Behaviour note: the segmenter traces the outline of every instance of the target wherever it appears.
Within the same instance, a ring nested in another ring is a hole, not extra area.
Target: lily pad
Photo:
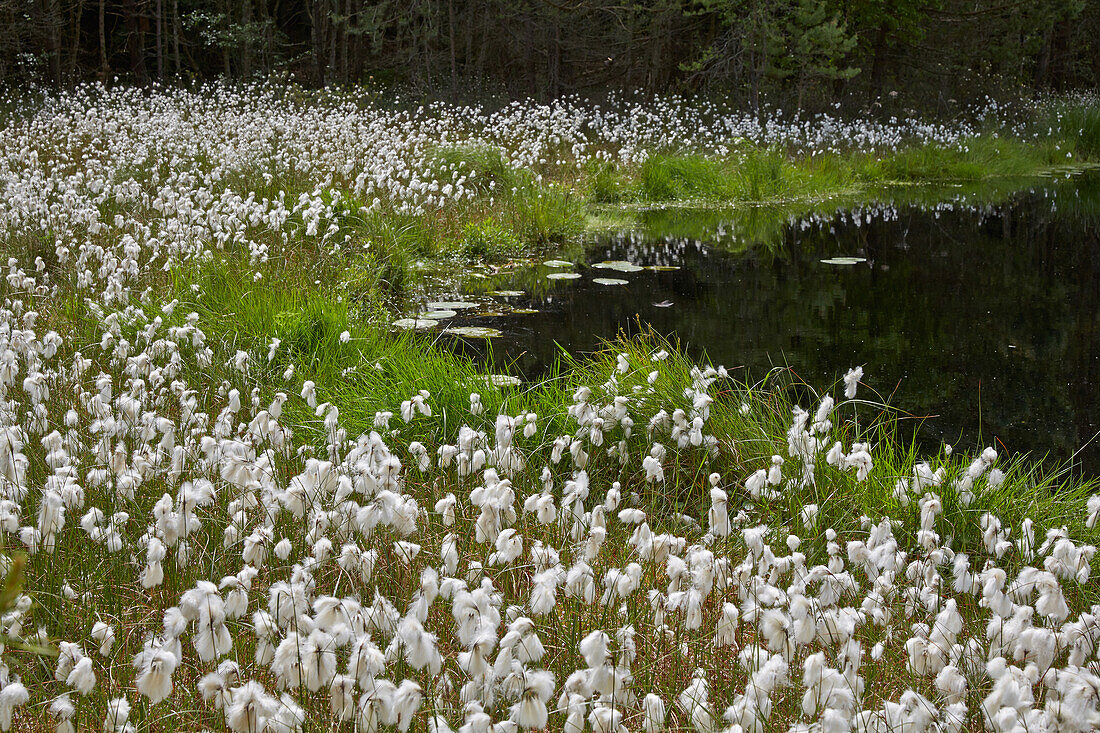
[[[417,318],[424,319],[439,320],[451,318],[457,316],[457,311],[448,309],[438,309],[418,314]]]
[[[524,295],[524,291],[510,290],[498,290],[494,291],[491,291],[491,294],[500,297],[519,297]]]
[[[545,266],[557,268],[572,267],[574,266],[574,263],[568,261],[552,259],[553,260],[548,260],[543,263]]]
[[[638,272],[645,268],[626,261],[604,261],[606,262],[597,263],[592,266],[593,268],[614,270],[622,272]]]
[[[402,318],[393,321],[392,325],[398,328],[409,330],[421,330],[433,328],[440,324],[437,320],[422,318]]]
[[[601,285],[612,286],[628,285],[630,281],[626,280],[613,278],[593,278],[593,282]]]
[[[845,266],[858,264],[866,262],[866,258],[856,257],[834,257],[836,258],[821,259],[821,263],[830,265]]]
[[[517,308],[510,311],[514,314],[524,315],[535,314],[539,313],[540,311],[536,309],[526,308]]]
[[[458,310],[476,308],[479,304],[465,301],[437,301],[426,304],[428,308],[434,310]]]
[[[503,335],[501,331],[497,329],[487,327],[469,326],[463,326],[459,327],[453,327],[445,329],[443,333],[471,338],[492,338],[499,337]]]
[[[676,271],[681,269],[681,266],[665,265],[653,265],[644,267],[644,269],[655,272],[661,272]]]
[[[578,279],[582,276],[578,273],[566,272],[559,273],[553,273],[546,275],[547,279],[554,280],[571,280]]]

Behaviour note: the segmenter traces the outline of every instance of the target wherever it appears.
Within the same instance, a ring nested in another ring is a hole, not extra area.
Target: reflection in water
[[[538,313],[461,319],[455,323],[491,325],[506,334],[493,344],[492,360],[532,379],[550,368],[561,346],[573,352],[597,349],[601,340],[638,329],[637,320],[678,339],[688,351],[729,367],[744,366],[750,379],[760,378],[772,365],[786,365],[811,385],[829,385],[852,365],[865,364],[866,380],[892,404],[926,419],[918,435],[927,447],[944,441],[968,447],[994,443],[1001,449],[1064,460],[1073,456],[1083,472],[1100,476],[1100,439],[1082,449],[1100,428],[1097,391],[1100,376],[1100,175],[1087,175],[1063,184],[1027,191],[997,205],[968,203],[965,198],[946,205],[888,204],[820,213],[796,219],[762,210],[735,217],[707,212],[656,212],[644,217],[638,231],[599,239],[587,252],[588,265],[608,259],[680,267],[676,271],[613,273],[631,283],[617,288],[592,282],[609,271],[579,265],[580,280],[547,281],[548,268],[539,266],[494,279],[488,289],[523,290],[525,296],[502,298],[513,307],[537,309]],[[821,259],[848,255],[866,258],[866,263],[844,266],[822,264]],[[466,347],[484,355],[484,344]]]

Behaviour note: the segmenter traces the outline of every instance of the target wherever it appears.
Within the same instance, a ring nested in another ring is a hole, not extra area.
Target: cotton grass
[[[392,393],[363,392],[350,399],[314,360],[361,353],[365,331],[319,320],[282,339],[233,315],[188,307],[214,297],[198,281],[173,291],[169,275],[234,256],[253,285],[270,262],[307,243],[320,255],[347,245],[348,218],[384,210],[423,215],[487,195],[473,172],[438,170],[437,142],[501,145],[514,166],[568,165],[607,156],[638,163],[666,136],[717,153],[736,138],[878,149],[909,135],[949,143],[967,131],[910,123],[892,127],[796,122],[768,124],[668,102],[618,113],[568,101],[546,108],[361,110],[346,100],[299,107],[267,87],[167,93],[83,87],[10,125],[0,137],[0,228],[10,245],[0,309],[0,560],[6,570],[26,555],[25,588],[0,620],[6,641],[0,668],[0,730],[225,730],[242,733],[326,730],[510,733],[517,731],[828,731],[1087,730],[1100,726],[1096,642],[1100,609],[1091,581],[1098,502],[1089,484],[1051,482],[989,449],[921,457],[896,445],[884,407],[867,416],[868,373],[853,368],[832,393],[792,405],[766,385],[741,385],[722,367],[695,364],[653,337],[621,342],[539,389],[502,388],[458,363],[434,385],[414,359],[389,383]],[[49,641],[56,657],[29,655],[19,647]],[[364,365],[373,380],[388,374],[381,360]]]

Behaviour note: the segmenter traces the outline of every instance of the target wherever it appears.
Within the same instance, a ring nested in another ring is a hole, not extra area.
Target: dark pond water
[[[1001,450],[1072,461],[1084,474],[1100,474],[1100,420],[1100,173],[1091,173],[1007,193],[992,191],[894,192],[877,204],[851,208],[839,202],[802,217],[764,209],[739,213],[681,210],[644,212],[635,230],[594,239],[570,270],[537,265],[462,284],[468,294],[480,290],[492,302],[537,313],[480,316],[466,310],[451,324],[489,326],[503,331],[488,356],[482,342],[467,341],[465,348],[531,379],[550,369],[560,346],[576,353],[594,349],[620,331],[633,332],[643,323],[679,340],[690,353],[730,367],[743,367],[742,376],[756,380],[774,366],[786,366],[809,384],[828,388],[851,366],[864,365],[866,381],[893,405],[922,418],[918,438],[930,448],[944,441],[966,448],[993,443]],[[679,268],[673,270],[625,272],[591,267],[608,259]],[[866,260],[852,265],[825,264],[821,260],[844,256]],[[563,271],[581,274],[578,280],[549,280],[545,275]],[[599,285],[592,278],[627,279],[627,285]],[[487,296],[490,289],[522,291],[522,296]]]

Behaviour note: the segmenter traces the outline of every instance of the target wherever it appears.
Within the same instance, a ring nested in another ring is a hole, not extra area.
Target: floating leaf
[[[547,279],[554,280],[571,280],[578,279],[582,276],[577,273],[566,272],[564,273],[553,273],[546,275]]]
[[[552,259],[553,260],[548,260],[543,263],[546,266],[556,268],[573,267],[574,263],[568,261]]]
[[[496,296],[503,297],[519,297],[524,295],[524,291],[510,290],[497,290],[495,291],[491,291],[491,294]]]
[[[536,309],[526,308],[517,308],[512,310],[513,314],[527,315],[528,314],[536,314],[540,312],[540,311]]]
[[[606,261],[592,265],[593,268],[614,270],[622,272],[637,272],[643,270],[644,268],[626,261]]]
[[[446,319],[454,317],[457,315],[457,310],[441,309],[424,312],[418,315],[417,318],[425,319],[438,320]]]
[[[854,257],[837,257],[835,258],[831,258],[819,260],[824,264],[842,266],[853,265],[866,262],[866,258]]]
[[[666,299],[662,301],[653,303],[653,306],[661,308],[667,308],[673,306],[674,302]]]
[[[626,285],[630,284],[628,280],[612,278],[593,278],[593,282],[602,285],[613,286]]]
[[[443,333],[471,338],[492,338],[499,337],[503,335],[501,331],[497,329],[487,327],[469,326],[463,326],[459,327],[453,327],[445,329]]]
[[[681,266],[665,265],[653,265],[644,267],[643,269],[655,272],[677,271],[681,269]]]
[[[428,303],[427,308],[434,310],[456,310],[476,308],[479,304],[465,301],[438,301]]]
[[[439,321],[425,318],[402,318],[397,320],[393,321],[392,325],[398,328],[409,330],[415,329],[420,330],[433,328],[439,325]]]

